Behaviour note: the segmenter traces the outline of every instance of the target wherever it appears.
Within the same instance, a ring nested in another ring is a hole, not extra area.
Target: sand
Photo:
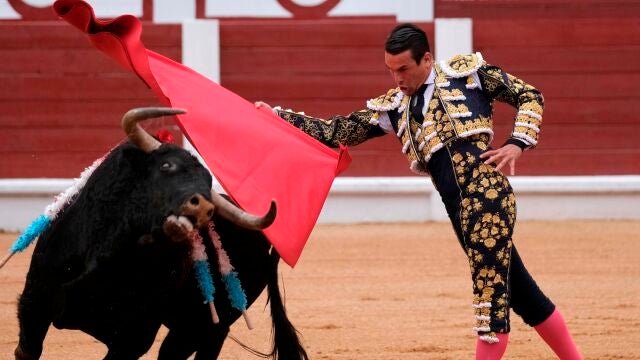
[[[369,359],[373,360],[412,359],[473,359],[475,340],[471,303],[471,284],[467,262],[455,239],[449,223],[431,223],[343,225],[320,225],[315,228],[296,269],[281,265],[287,308],[292,321],[302,335],[305,346],[312,359]],[[563,313],[578,345],[586,359],[640,359],[640,221],[566,221],[562,222],[520,222],[516,228],[514,239],[523,260],[537,282]],[[16,300],[23,287],[30,256],[29,251],[14,257],[0,272],[0,359],[12,359],[17,340]],[[59,330],[52,327],[45,342],[43,359],[102,359],[107,348],[89,336],[77,331]],[[531,328],[525,325],[519,317],[512,315],[512,331],[505,359],[555,359],[554,355]],[[241,319],[233,325],[231,334],[260,351],[268,351],[270,338],[270,319],[263,295],[249,311],[255,326],[250,332]],[[227,340],[219,359],[257,359],[231,340]],[[0,234],[0,254],[11,245],[17,234]],[[161,329],[154,346],[142,359],[154,359],[166,330]]]

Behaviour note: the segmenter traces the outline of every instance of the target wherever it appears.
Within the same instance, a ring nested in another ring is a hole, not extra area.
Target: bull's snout
[[[182,206],[180,210],[180,215],[185,217],[190,220],[195,228],[200,228],[209,222],[214,211],[215,206],[202,195],[200,194],[195,194],[188,199]]]

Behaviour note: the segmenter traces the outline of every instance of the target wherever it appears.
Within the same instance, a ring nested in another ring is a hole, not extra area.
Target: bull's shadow
[[[172,109],[153,108],[129,111],[122,122],[130,140],[113,149],[87,180],[84,186],[61,211],[39,238],[33,255],[24,290],[19,301],[20,340],[15,352],[16,359],[39,359],[44,339],[50,324],[62,329],[78,329],[91,335],[109,347],[105,359],[137,359],[149,350],[161,325],[170,329],[159,351],[159,359],[186,359],[195,352],[195,359],[216,359],[231,325],[242,314],[229,302],[220,274],[211,270],[215,291],[215,301],[219,322],[215,324],[198,288],[190,255],[193,249],[188,237],[197,231],[204,239],[211,269],[219,268],[206,226],[212,219],[224,248],[237,272],[250,306],[268,284],[274,330],[274,345],[271,356],[283,359],[306,359],[307,355],[300,344],[297,333],[286,316],[277,283],[278,255],[259,229],[269,226],[275,216],[275,205],[264,218],[247,214],[211,189],[212,178],[206,169],[187,151],[170,144],[161,144],[140,128],[137,122],[147,118],[177,113]]]

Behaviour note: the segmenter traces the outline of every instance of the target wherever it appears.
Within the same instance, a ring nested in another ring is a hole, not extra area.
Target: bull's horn
[[[250,214],[240,209],[224,198],[215,191],[211,191],[212,202],[215,206],[215,212],[236,224],[243,227],[255,230],[261,230],[271,225],[275,219],[276,213],[276,204],[272,199],[269,211],[264,216],[260,217]]]
[[[156,107],[149,107],[147,108],[137,108],[129,110],[122,118],[122,126],[128,137],[131,142],[142,150],[148,153],[160,147],[161,143],[153,137],[138,125],[138,122],[147,119],[164,116],[187,113],[184,109]]]

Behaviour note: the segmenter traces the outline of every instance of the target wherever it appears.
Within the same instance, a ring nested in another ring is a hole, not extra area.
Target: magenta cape
[[[90,5],[80,0],[57,0],[53,6],[57,14],[87,35],[95,47],[135,74],[148,85],[160,100],[168,106],[187,109],[188,113],[177,117],[180,128],[202,156],[206,163],[228,194],[246,211],[257,214],[266,214],[271,200],[275,199],[278,211],[275,222],[263,232],[287,264],[294,267],[319,215],[334,178],[349,165],[351,160],[345,147],[337,153],[268,111],[259,111],[249,102],[191,69],[145,48],[140,39],[142,28],[140,21],[134,16],[124,15],[109,21],[97,20]]]

